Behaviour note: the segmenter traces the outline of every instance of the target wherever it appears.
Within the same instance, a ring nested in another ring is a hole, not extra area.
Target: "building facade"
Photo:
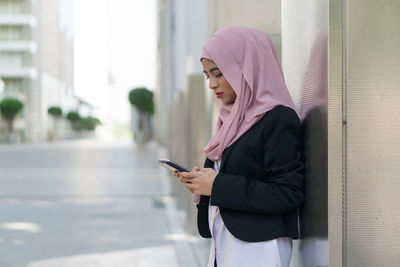
[[[74,95],[74,83],[73,8],[73,1],[63,0],[35,0],[0,0],[0,78],[4,83],[4,88],[0,95],[0,97],[11,96],[18,98],[24,103],[24,108],[15,123],[17,141],[28,141],[37,142],[47,139],[52,122],[47,113],[48,107],[56,105],[61,107],[64,112],[74,108],[78,103]],[[4,121],[1,126],[4,132]]]

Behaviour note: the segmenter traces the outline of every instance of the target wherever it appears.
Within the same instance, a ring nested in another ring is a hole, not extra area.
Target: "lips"
[[[223,94],[224,93],[215,93],[217,98],[221,98]]]

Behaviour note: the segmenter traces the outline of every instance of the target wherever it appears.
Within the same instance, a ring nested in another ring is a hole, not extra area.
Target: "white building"
[[[73,13],[73,1],[65,0],[0,0],[0,77],[4,82],[4,90],[0,94],[0,98],[7,96],[14,96],[24,101],[24,109],[15,123],[18,138],[22,141],[31,141],[35,142],[46,139],[51,122],[47,113],[48,106],[59,105],[64,112],[76,108],[78,102],[74,95],[74,80]],[[0,127],[5,128],[4,121]]]

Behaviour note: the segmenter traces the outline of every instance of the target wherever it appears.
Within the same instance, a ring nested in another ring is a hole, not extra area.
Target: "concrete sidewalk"
[[[174,244],[177,255],[178,266],[183,267],[195,266],[202,267],[207,265],[210,240],[202,238],[199,234],[189,234],[185,232],[186,216],[185,211],[179,211],[177,208],[176,199],[171,194],[170,182],[169,179],[176,179],[171,176],[171,172],[159,166],[160,178],[165,195],[172,196],[164,199],[166,218],[167,216],[170,231],[169,238],[174,241]],[[165,149],[158,146],[158,158],[167,158]]]
[[[75,142],[71,141],[55,144],[25,145],[0,145],[0,234],[0,266],[11,267],[62,267],[118,267],[133,266],[198,267],[206,265],[209,241],[201,238],[197,235],[187,235],[184,229],[186,215],[177,209],[170,188],[170,179],[174,179],[167,170],[156,164],[157,158],[165,158],[165,151],[156,144],[151,142],[145,148],[129,143],[102,143],[96,140]]]

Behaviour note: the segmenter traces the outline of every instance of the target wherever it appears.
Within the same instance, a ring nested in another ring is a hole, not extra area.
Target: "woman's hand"
[[[175,172],[174,176],[179,178],[183,185],[190,191],[198,195],[210,196],[211,194],[213,183],[215,179],[216,175],[214,169],[210,168],[202,168],[194,167],[191,172]]]

